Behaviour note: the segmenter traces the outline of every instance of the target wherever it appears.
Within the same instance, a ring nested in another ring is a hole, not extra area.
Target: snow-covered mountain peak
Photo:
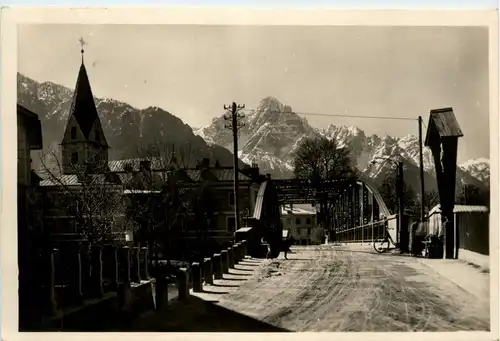
[[[258,111],[265,111],[282,112],[284,107],[284,106],[279,100],[272,96],[268,96],[260,101],[259,105],[257,108]]]
[[[345,147],[349,148],[352,164],[373,179],[384,178],[392,164],[379,161],[385,159],[401,159],[409,172],[410,182],[415,182],[418,188],[419,178],[420,154],[418,137],[414,135],[409,135],[401,137],[368,135],[358,126],[340,125],[331,124],[325,128],[312,128],[306,119],[294,113],[291,107],[283,104],[274,97],[265,97],[257,108],[246,113],[244,120],[245,126],[239,131],[239,155],[243,161],[257,162],[262,171],[271,173],[275,178],[285,178],[293,176],[294,153],[305,138],[323,136],[329,139],[335,139],[341,149]],[[229,131],[222,128],[223,124],[220,117],[213,120],[212,124],[195,132],[208,142],[224,146],[230,150],[232,149],[232,138]],[[477,160],[461,166],[457,173],[457,181],[470,183],[489,179],[489,164],[486,173],[484,165]],[[434,172],[434,164],[431,151],[423,146],[423,164],[427,183],[431,186],[435,185]]]
[[[471,159],[459,165],[462,170],[468,173],[475,178],[483,182],[489,182],[490,178],[490,160],[483,158],[479,158],[475,159]]]
[[[325,137],[330,138],[343,139],[348,136],[351,137],[358,137],[365,138],[365,134],[360,128],[356,126],[336,125],[331,124],[325,129],[320,129],[321,132]]]
[[[479,165],[485,167],[487,166],[488,168],[490,165],[490,160],[485,158],[475,158],[477,159],[472,159],[468,160],[461,164],[460,163],[460,167],[465,168],[472,167],[470,166],[475,166]]]

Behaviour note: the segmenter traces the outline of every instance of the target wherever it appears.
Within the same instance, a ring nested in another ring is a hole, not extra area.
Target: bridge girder
[[[277,192],[278,201],[280,204],[289,203],[313,203],[321,200],[334,201],[343,191],[343,190],[356,182],[349,179],[336,179],[322,180],[314,186],[310,180],[302,179],[282,179],[273,181]]]

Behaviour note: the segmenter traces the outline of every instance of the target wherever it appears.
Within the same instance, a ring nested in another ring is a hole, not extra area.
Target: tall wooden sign
[[[444,252],[446,258],[454,258],[455,240],[455,230],[453,212],[455,201],[455,191],[457,160],[458,138],[464,136],[457,121],[452,108],[444,108],[431,110],[429,120],[425,141],[425,145],[431,149],[434,161],[441,209],[442,213],[441,217],[444,236]]]

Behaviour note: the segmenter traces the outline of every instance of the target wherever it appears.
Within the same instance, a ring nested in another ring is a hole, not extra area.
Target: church
[[[43,175],[44,179],[40,184],[44,201],[44,226],[50,230],[55,242],[71,240],[82,241],[82,229],[86,239],[96,243],[106,235],[116,235],[112,238],[126,239],[124,233],[125,210],[121,196],[123,192],[123,184],[119,176],[108,169],[108,153],[109,147],[98,114],[83,57],[84,50],[82,49],[82,60],[78,74],[67,123],[61,143],[61,153],[56,171],[45,171]],[[90,226],[94,224],[100,226]]]
[[[208,242],[217,245],[231,243],[235,233],[233,179],[234,175],[231,167],[220,167],[217,162],[213,165],[208,164],[208,159],[204,159],[198,166],[191,169],[177,167],[171,164],[166,165],[156,158],[109,161],[109,147],[98,113],[84,61],[82,48],[82,58],[66,126],[61,143],[61,152],[58,172],[48,172],[40,184],[45,201],[44,218],[44,226],[50,230],[55,245],[60,241],[99,242],[111,236],[113,240],[130,241],[142,237],[134,232],[138,230],[137,219],[139,208],[130,202],[150,202],[152,196],[156,196],[160,204],[158,221],[143,223],[156,225],[165,227],[165,195],[170,195],[171,188],[167,188],[173,179],[178,192],[192,192],[182,200],[190,200],[201,197],[199,192],[209,184],[212,192],[210,201],[212,205],[210,215],[191,212],[184,203],[176,213],[179,226],[174,226],[176,246],[183,245],[181,249],[190,250],[192,243],[201,244]],[[243,218],[252,216],[261,178],[256,165],[250,169],[241,170],[239,176],[241,208]],[[95,223],[101,226],[94,231],[88,226]],[[89,216],[93,217],[89,223]]]

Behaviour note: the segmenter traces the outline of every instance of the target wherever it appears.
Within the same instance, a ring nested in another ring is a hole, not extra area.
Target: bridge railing
[[[386,235],[387,229],[391,227],[392,223],[396,221],[397,217],[391,217],[389,219],[371,222],[363,225],[345,229],[342,229],[336,232],[336,242],[350,243],[371,242],[374,240],[383,239]]]

